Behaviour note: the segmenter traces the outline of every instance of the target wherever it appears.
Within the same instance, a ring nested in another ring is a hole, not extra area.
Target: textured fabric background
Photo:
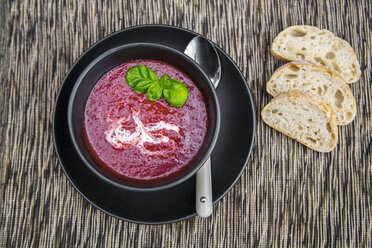
[[[117,247],[232,247],[261,246],[336,246],[343,247],[372,246],[372,176],[371,141],[372,134],[371,51],[372,1],[366,1],[259,1],[227,0],[191,1],[187,0],[137,1],[2,0],[0,6],[0,114],[1,118],[0,153],[0,247],[7,247]],[[139,24],[168,24],[188,29],[206,36],[228,53],[241,69],[254,96],[258,121],[255,145],[246,169],[238,183],[214,208],[213,216],[208,219],[194,218],[173,224],[153,226],[132,224],[113,218],[94,208],[76,192],[63,173],[54,151],[52,135],[52,113],[57,92],[67,71],[80,54],[95,42],[115,31]],[[349,42],[355,50],[360,62],[362,72],[360,80],[350,86],[357,102],[357,116],[351,124],[339,128],[339,143],[334,151],[324,154],[313,151],[268,127],[262,122],[259,112],[271,98],[265,91],[265,85],[271,74],[284,63],[274,58],[268,49],[275,36],[286,27],[296,24],[308,24],[327,29]]]

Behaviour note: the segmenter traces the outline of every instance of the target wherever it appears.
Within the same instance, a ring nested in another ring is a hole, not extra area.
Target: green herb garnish
[[[163,96],[170,106],[178,107],[182,107],[186,101],[188,97],[188,90],[186,86],[181,82],[177,80],[173,79],[168,75],[163,75],[159,81],[157,74],[151,69],[146,66],[142,65],[138,65],[133,67],[128,70],[125,76],[127,84],[136,92],[139,93],[147,92],[147,99],[151,101],[155,101],[159,99]]]

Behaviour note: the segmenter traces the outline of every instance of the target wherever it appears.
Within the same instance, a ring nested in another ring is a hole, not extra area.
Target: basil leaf
[[[182,107],[186,101],[188,97],[188,90],[186,86],[184,84],[177,80],[171,80],[171,83],[169,87],[163,89],[163,95],[165,99],[170,105],[171,106],[178,107]]]
[[[161,98],[163,89],[158,82],[154,82],[156,83],[151,84],[147,91],[147,99],[150,101],[155,101]]]
[[[158,77],[156,73],[151,69],[143,65],[139,65],[133,67],[128,70],[125,76],[127,84],[137,93],[146,92],[148,88],[149,88],[151,84],[158,81]]]
[[[172,80],[170,76],[166,74],[164,75],[160,78],[160,85],[164,88],[170,88],[172,83]]]
[[[186,101],[188,97],[188,89],[184,84],[177,80],[172,79],[169,75],[163,75],[159,81],[157,74],[151,69],[146,66],[142,65],[138,65],[129,69],[126,74],[125,77],[127,83],[135,92],[139,93],[143,92],[147,92],[147,99],[150,101],[155,101],[161,98],[162,94],[170,106],[182,107]]]

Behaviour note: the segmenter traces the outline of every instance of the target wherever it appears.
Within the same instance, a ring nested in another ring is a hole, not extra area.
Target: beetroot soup
[[[142,182],[165,179],[177,174],[188,166],[193,160],[202,146],[208,126],[207,112],[205,100],[195,84],[189,77],[179,70],[163,62],[150,60],[135,60],[123,64],[111,70],[101,78],[92,91],[86,103],[84,114],[84,126],[87,142],[96,158],[110,171],[118,174],[128,179]],[[137,93],[129,87],[125,78],[126,72],[135,65],[144,65],[152,69],[160,77],[165,74],[183,83],[188,88],[188,99],[182,107],[172,107],[162,98],[156,101],[149,101],[146,97],[146,93]]]

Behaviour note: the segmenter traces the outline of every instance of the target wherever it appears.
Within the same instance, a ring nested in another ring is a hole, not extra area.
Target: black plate
[[[165,45],[183,51],[191,39],[198,34],[187,30],[171,26],[161,25],[148,25],[129,28],[115,33],[99,41],[85,52],[73,65],[66,76],[58,94],[54,110],[53,131],[55,148],[64,173],[79,193],[94,206],[111,215],[124,220],[137,223],[152,224],[169,223],[189,218],[196,215],[195,204],[195,176],[176,187],[156,192],[133,192],[124,190],[111,185],[101,180],[91,172],[88,168],[84,166],[74,148],[68,131],[67,116],[67,109],[69,97],[76,80],[85,67],[101,54],[110,49],[119,45],[141,42],[148,42]],[[221,80],[217,90],[221,113],[221,120],[220,133],[214,150],[211,157],[212,167],[213,201],[215,203],[223,197],[238,180],[246,165],[253,146],[256,123],[253,99],[243,76],[230,57],[215,45],[221,59],[222,71]]]

